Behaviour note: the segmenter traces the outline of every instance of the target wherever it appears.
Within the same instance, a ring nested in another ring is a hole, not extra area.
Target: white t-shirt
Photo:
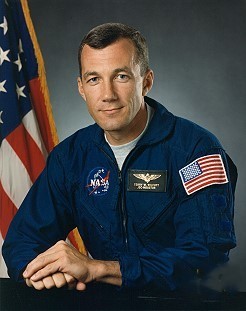
[[[105,138],[107,142],[111,148],[114,154],[118,164],[119,169],[121,170],[122,167],[125,160],[125,159],[130,152],[136,145],[145,132],[153,115],[154,111],[154,109],[148,105],[146,103],[147,109],[147,120],[146,125],[143,131],[140,133],[138,137],[137,137],[133,140],[125,144],[121,145],[111,145],[108,141],[105,134]]]

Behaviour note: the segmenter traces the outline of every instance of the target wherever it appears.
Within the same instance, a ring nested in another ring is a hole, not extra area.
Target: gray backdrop
[[[78,74],[77,57],[77,50],[82,37],[94,26],[109,21],[126,23],[140,29],[149,42],[150,54],[150,63],[155,75],[155,84],[149,95],[160,101],[173,113],[190,119],[213,132],[219,139],[238,167],[239,175],[236,197],[235,221],[238,244],[237,248],[232,251],[230,264],[225,269],[220,269],[213,274],[209,283],[213,288],[226,287],[236,287],[242,290],[246,290],[246,251],[245,242],[246,234],[245,207],[246,191],[244,187],[246,180],[245,158],[246,154],[245,140],[246,124],[245,120],[246,76],[246,0],[95,0],[29,0],[30,11],[44,58],[54,115],[60,140],[65,138],[79,128],[90,124],[92,120],[88,114],[84,103],[78,94],[76,79]]]

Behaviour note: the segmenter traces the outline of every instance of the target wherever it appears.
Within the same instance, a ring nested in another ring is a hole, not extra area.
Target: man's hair
[[[81,76],[82,71],[81,56],[82,51],[84,46],[87,45],[93,48],[98,49],[102,49],[119,40],[123,38],[128,39],[134,44],[136,52],[136,57],[135,62],[140,65],[140,73],[142,77],[145,74],[149,68],[148,47],[145,38],[141,35],[139,31],[127,25],[119,23],[107,23],[98,26],[92,29],[83,39],[79,47],[78,55],[79,69],[79,75]]]

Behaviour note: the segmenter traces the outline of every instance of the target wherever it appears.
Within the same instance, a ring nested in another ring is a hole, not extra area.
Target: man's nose
[[[109,102],[113,101],[117,99],[117,96],[116,91],[114,86],[113,81],[105,81],[103,84],[103,101],[105,102]]]

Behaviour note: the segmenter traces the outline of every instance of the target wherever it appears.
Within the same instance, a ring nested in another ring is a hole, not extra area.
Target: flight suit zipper
[[[121,191],[119,195],[120,195],[121,204],[120,205],[121,210],[122,222],[123,233],[126,250],[128,253],[129,249],[128,235],[127,228],[127,215],[124,197],[124,192],[125,191]],[[132,149],[126,157],[121,170],[120,171],[117,164],[118,172],[118,176],[120,183],[120,188],[123,190],[124,190],[123,180],[122,175],[123,168],[127,165],[132,154],[137,152],[141,147],[142,146],[137,146],[133,149]]]
[[[122,192],[121,190],[119,194],[120,198],[120,209],[122,220],[122,225],[124,241],[126,249],[127,252],[128,250],[128,242],[127,225],[127,216],[124,199]],[[122,180],[122,175],[120,170],[118,170],[118,176],[120,183],[120,189],[123,189]]]
[[[122,175],[122,171],[124,166],[126,166],[126,165],[129,160],[129,159],[133,152],[136,153],[143,145],[141,146],[137,146],[132,150],[130,152],[127,156],[123,164],[122,169],[121,171],[119,168],[117,163],[114,159],[113,160],[109,154],[99,146],[99,148],[110,160],[116,167],[118,172],[118,177],[120,189],[119,195],[120,213],[122,221],[123,241],[127,252],[128,251],[129,251],[128,233],[127,230],[127,215],[124,198],[124,187]]]
[[[99,148],[110,160],[114,165],[116,168],[118,172],[118,177],[120,189],[119,194],[120,214],[122,222],[123,240],[123,241],[125,245],[126,251],[128,251],[128,244],[127,225],[127,216],[124,199],[123,193],[123,189],[124,187],[122,177],[121,170],[119,170],[118,164],[111,158],[109,154],[107,154],[100,146]]]

